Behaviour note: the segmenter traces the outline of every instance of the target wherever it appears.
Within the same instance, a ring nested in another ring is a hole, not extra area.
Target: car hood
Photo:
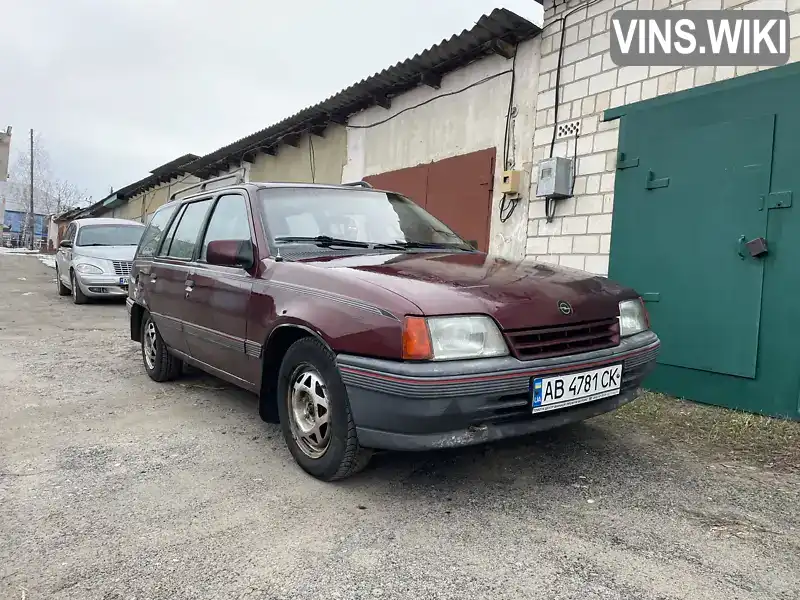
[[[84,247],[75,247],[73,250],[73,259],[80,256],[101,259],[123,261],[133,261],[137,246],[86,246]]]
[[[492,315],[504,329],[519,329],[576,323],[615,317],[619,314],[618,304],[620,300],[638,297],[634,291],[617,285],[604,278],[581,271],[548,265],[532,261],[512,262],[478,253],[441,254],[437,253],[409,253],[386,255],[354,256],[314,261],[317,265],[346,272],[348,276],[372,283],[402,296],[419,307],[425,315],[468,314],[480,313]],[[565,315],[558,307],[562,301],[570,304],[573,312]]]

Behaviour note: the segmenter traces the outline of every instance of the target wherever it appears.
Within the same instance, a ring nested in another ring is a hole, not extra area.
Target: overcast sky
[[[56,175],[85,188],[98,201],[112,185],[117,189],[144,176],[152,169],[185,153],[205,154],[286,117],[333,94],[470,26],[483,14],[502,6],[541,25],[541,6],[534,0],[405,0],[399,3],[382,0],[135,0],[0,0],[3,28],[0,43],[0,127],[13,126],[12,153],[26,142],[30,127],[42,133]]]

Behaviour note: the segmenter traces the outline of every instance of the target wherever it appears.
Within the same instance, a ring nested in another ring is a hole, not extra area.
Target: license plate
[[[119,281],[119,285],[127,286],[129,283],[129,277],[120,277]]]
[[[549,377],[535,378],[532,383],[532,413],[537,413],[558,409],[598,400],[620,394],[622,371],[622,365],[618,364],[595,370]]]

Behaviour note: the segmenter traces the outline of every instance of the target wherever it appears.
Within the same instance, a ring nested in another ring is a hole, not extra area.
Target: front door
[[[647,301],[654,330],[662,334],[661,364],[753,379],[756,375],[765,258],[752,255],[746,243],[767,236],[768,211],[764,201],[769,195],[775,119],[773,114],[678,130],[667,136],[652,140],[646,116],[632,115],[624,124],[620,148],[622,153],[616,183],[616,207],[613,227],[611,276],[636,288]]]
[[[247,199],[242,193],[222,194],[217,200],[188,278],[184,283],[188,308],[184,327],[190,352],[193,358],[216,369],[223,371],[240,382],[254,386],[260,379],[261,363],[259,359],[247,353],[247,328],[249,307],[253,283],[253,277],[244,268],[213,265],[206,263],[206,251],[209,242],[221,240],[255,240]]]
[[[70,266],[72,258],[72,248],[63,247],[59,247],[55,257],[57,268],[57,274],[62,284],[71,287],[70,274]],[[77,227],[75,223],[71,223],[66,230],[63,240],[73,242],[75,237]]]
[[[190,354],[184,330],[184,323],[191,318],[188,299],[186,292],[186,282],[192,263],[200,232],[212,202],[211,197],[183,205],[170,226],[156,258],[153,262],[149,273],[148,307],[167,346],[186,354]]]

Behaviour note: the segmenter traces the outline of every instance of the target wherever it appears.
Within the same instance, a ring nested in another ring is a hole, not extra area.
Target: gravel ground
[[[33,257],[0,254],[0,599],[113,599],[376,598],[719,599],[796,600],[800,595],[800,476],[736,463],[722,463],[664,445],[630,424],[607,417],[529,439],[482,448],[415,455],[387,454],[376,457],[366,473],[339,484],[323,484],[305,475],[293,462],[276,427],[259,421],[255,397],[199,374],[171,384],[155,384],[143,372],[138,346],[128,340],[124,304],[77,305],[57,296],[53,271]]]

